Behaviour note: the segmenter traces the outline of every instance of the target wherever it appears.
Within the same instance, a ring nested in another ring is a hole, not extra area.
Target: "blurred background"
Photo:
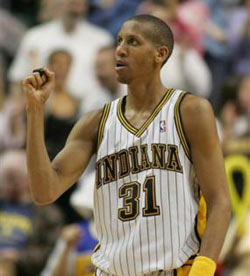
[[[94,270],[90,260],[90,255],[97,242],[93,223],[92,198],[94,178],[94,160],[75,186],[53,204],[43,207],[37,207],[31,201],[27,183],[27,171],[25,163],[25,138],[26,133],[25,100],[20,88],[20,81],[35,68],[47,66],[55,72],[56,82],[54,94],[50,98],[46,106],[45,119],[45,140],[51,160],[61,150],[70,131],[76,121],[85,113],[102,106],[126,93],[126,88],[117,83],[114,67],[114,48],[116,35],[124,20],[136,14],[148,13],[159,17],[170,25],[174,33],[175,47],[172,56],[161,72],[162,81],[166,87],[179,88],[208,99],[212,104],[216,117],[219,136],[223,150],[233,209],[231,223],[218,266],[216,276],[248,276],[250,269],[250,25],[250,0],[15,0],[0,0],[0,276],[91,276]]]

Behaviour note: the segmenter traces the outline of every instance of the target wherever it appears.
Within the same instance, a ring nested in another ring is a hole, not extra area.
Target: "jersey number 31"
[[[119,219],[123,221],[127,221],[136,219],[139,214],[140,210],[140,198],[141,184],[135,180],[134,182],[126,183],[122,185],[119,189],[119,197],[123,199],[123,207],[118,209],[118,215]],[[145,194],[145,206],[142,210],[143,216],[155,216],[160,214],[160,207],[156,205],[155,184],[155,176],[148,176],[145,180],[143,186],[143,191]]]

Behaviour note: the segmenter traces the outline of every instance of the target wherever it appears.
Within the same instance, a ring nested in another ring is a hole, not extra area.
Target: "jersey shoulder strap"
[[[185,133],[182,120],[180,107],[181,109],[181,103],[186,95],[190,94],[190,93],[183,91],[182,91],[178,97],[177,101],[175,105],[174,112],[174,116],[176,128],[182,145],[186,155],[191,162],[192,162],[191,153],[190,147],[187,139]]]
[[[103,136],[105,125],[107,121],[108,117],[110,111],[111,103],[107,104],[105,104],[102,112],[101,118],[99,124],[97,135],[98,135],[97,138],[97,151],[101,143]]]

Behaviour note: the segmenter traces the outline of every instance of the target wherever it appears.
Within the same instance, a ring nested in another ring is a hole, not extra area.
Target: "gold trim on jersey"
[[[184,150],[186,155],[192,163],[191,152],[187,139],[186,139],[183,127],[181,118],[180,105],[183,99],[188,93],[186,92],[182,92],[179,97],[176,103],[175,108],[175,112],[174,110],[175,116],[174,114],[175,122],[176,126],[179,137]]]
[[[122,221],[128,221],[136,219],[139,214],[140,188],[140,183],[136,181],[128,183],[124,183],[119,189],[119,198],[123,198],[123,207],[118,209],[118,218]]]
[[[136,135],[136,136],[140,137],[144,132],[150,124],[155,118],[169,99],[175,90],[173,89],[168,89],[165,95],[161,101],[149,117],[138,131]]]
[[[101,245],[99,241],[98,242],[92,251],[92,253],[94,253],[98,251]]]
[[[198,208],[198,213],[196,219],[195,232],[197,237],[200,243],[202,239],[205,231],[207,219],[206,220],[207,214],[207,209],[206,202],[204,198],[204,197],[200,191],[200,198]]]
[[[110,110],[111,104],[105,104],[105,106],[104,106],[100,121],[98,131],[97,148],[98,149],[101,143],[103,136],[104,129],[108,116]]]
[[[143,214],[144,217],[149,216],[155,216],[160,214],[160,205],[159,207],[156,203],[155,181],[155,176],[147,176],[144,182],[143,187],[143,191],[145,194],[145,206],[142,210]],[[150,207],[149,205],[150,202]]]
[[[139,129],[138,129],[131,125],[124,115],[122,111],[122,104],[124,100],[124,97],[120,99],[118,104],[117,113],[118,118],[123,126],[130,132],[138,137],[140,137],[148,127],[158,114],[169,99],[175,90],[173,89],[168,89],[164,96],[160,102],[156,107],[148,118]]]
[[[123,126],[129,131],[133,134],[136,135],[136,134],[138,130],[130,124],[127,120],[123,115],[122,109],[122,105],[124,97],[120,99],[118,103],[117,114],[118,118]]]

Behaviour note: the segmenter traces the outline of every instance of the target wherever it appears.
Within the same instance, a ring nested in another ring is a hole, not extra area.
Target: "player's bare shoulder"
[[[184,98],[181,104],[181,111],[182,115],[193,117],[195,114],[195,116],[205,114],[208,112],[212,112],[212,108],[210,103],[209,102],[209,101],[202,97],[193,95],[191,94],[187,94]]]
[[[214,128],[214,122],[215,122],[213,110],[211,105],[207,99],[197,96],[189,94],[187,94],[183,99],[180,108],[183,126],[187,137],[189,141],[189,142],[193,140],[193,137],[199,135],[201,131],[205,131],[205,132],[209,131],[210,128]]]

